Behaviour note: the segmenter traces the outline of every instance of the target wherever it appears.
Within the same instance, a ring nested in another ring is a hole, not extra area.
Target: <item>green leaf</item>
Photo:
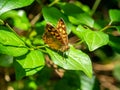
[[[91,77],[92,75],[92,67],[91,62],[89,56],[81,51],[76,49],[71,46],[69,51],[68,51],[65,53],[69,55],[65,56],[64,55],[62,56],[59,54],[47,48],[46,49],[47,51],[54,63],[65,69],[70,70],[82,70],[87,76]]]
[[[57,5],[59,5],[62,10],[63,10],[66,15],[70,16],[82,13],[84,12],[81,8],[73,4],[69,3],[60,3]]]
[[[71,24],[69,22],[67,17],[61,12],[59,12],[61,11],[56,8],[52,7],[45,7],[42,9],[43,15],[44,17],[46,22],[51,23],[55,28],[57,25],[57,23],[60,18],[62,18],[64,21],[66,25],[68,35],[70,33],[71,29]]]
[[[3,13],[13,9],[19,8],[30,5],[34,0],[26,0],[28,1],[22,0],[0,0],[0,15],[3,14]]]
[[[93,31],[88,28],[85,28],[80,25],[79,25],[77,29],[77,33],[78,31],[80,36],[78,37],[81,37],[86,43],[87,44],[90,51],[93,51],[98,48],[104,45],[108,44],[109,40],[109,39],[108,35],[100,31]]]
[[[114,9],[113,9],[109,10],[109,12],[110,18],[112,22],[120,22],[120,10]]]
[[[89,78],[87,77],[82,73],[79,74],[80,78],[80,90],[100,90],[100,86],[98,80],[97,81],[94,75],[92,78]],[[86,88],[86,86],[87,86],[87,87]]]
[[[94,21],[89,15],[85,13],[80,13],[82,14],[78,14],[73,16],[69,16],[69,18],[71,22],[72,23],[76,25],[83,24],[87,25],[91,27],[93,27],[94,23]]]
[[[93,27],[94,23],[94,20],[89,16],[91,15],[86,14],[88,13],[83,12],[81,8],[73,4],[67,3],[63,4],[60,4],[60,7],[63,11],[69,18],[70,22],[76,25],[83,24],[85,24],[89,26]]]
[[[28,49],[22,40],[18,38],[15,34],[15,33],[12,32],[9,28],[2,26],[0,26],[0,53],[6,54],[14,56],[19,56],[24,54],[28,52]]]
[[[14,56],[20,56],[26,54],[28,51],[28,49],[24,47],[21,47],[17,46],[19,47],[15,46],[9,46],[0,44],[0,53],[9,55]]]
[[[8,28],[3,26],[0,26],[0,43],[4,45],[8,45],[21,46],[25,46],[24,42],[18,38],[15,34],[16,33],[11,32],[13,31]]]
[[[5,21],[6,20],[11,18],[13,21],[12,23],[14,27],[18,28],[22,30],[28,30],[30,27],[30,23],[26,15],[25,11],[21,10],[18,11],[12,10],[10,11],[9,11],[1,15],[1,19]],[[21,26],[22,26],[22,27],[21,28]]]
[[[34,51],[30,51],[27,55],[23,56],[17,57],[14,63],[16,71],[16,77],[17,79],[21,79],[22,77],[32,75],[36,73],[41,70],[44,66],[45,65],[45,61],[42,53],[40,52],[42,51],[36,50],[32,50]]]
[[[120,38],[118,37],[114,37],[116,36],[109,35],[109,40],[110,38],[109,44],[112,48],[114,50],[118,53],[120,53],[120,46],[119,48],[120,44],[119,41],[120,43]]]

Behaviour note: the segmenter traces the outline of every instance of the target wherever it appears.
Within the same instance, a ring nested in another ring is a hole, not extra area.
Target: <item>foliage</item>
[[[94,10],[97,6],[92,9],[89,8],[89,6],[83,4],[79,1],[75,1],[72,3],[64,2],[57,0],[50,0],[51,3],[48,3],[48,5],[44,4],[42,0],[38,1],[30,0],[25,1],[23,0],[4,0],[4,2],[0,0],[0,59],[1,63],[0,66],[9,67],[14,66],[15,71],[17,80],[21,80],[25,77],[30,78],[21,82],[26,83],[23,89],[28,89],[32,88],[33,90],[37,89],[40,84],[44,88],[49,88],[45,86],[49,86],[50,90],[63,90],[61,89],[68,90],[99,90],[98,82],[95,75],[93,75],[92,62],[93,58],[91,55],[94,53],[98,58],[105,59],[103,58],[105,54],[104,47],[106,46],[112,48],[113,52],[118,54],[120,53],[119,40],[118,36],[113,35],[114,30],[119,33],[120,27],[119,22],[120,24],[120,10],[116,9],[110,9],[107,13],[109,14],[108,19],[104,20],[99,17],[97,20],[91,16],[95,16]],[[65,22],[67,33],[70,39],[74,36],[77,37],[77,41],[73,44],[69,42],[70,49],[64,53],[57,51],[53,50],[48,46],[44,44],[42,37],[46,23],[49,23],[55,26],[61,17]],[[63,69],[67,71],[63,73],[64,77],[60,81],[56,82],[51,82],[50,86],[46,84],[52,75],[53,78],[55,76],[51,73],[54,71],[47,67],[46,67],[45,63],[47,60],[51,59],[53,63],[58,67],[53,70]],[[24,11],[29,8],[24,6],[32,6],[32,2],[41,5],[41,12],[39,9],[38,15],[35,15],[31,21],[26,15],[29,15],[27,11]],[[117,68],[115,68],[114,74],[117,79],[120,74]],[[103,51],[103,55],[99,54],[99,51]],[[50,59],[46,58],[48,55]],[[106,63],[107,61],[101,62]],[[120,1],[115,1],[118,2]],[[118,66],[119,68],[119,63]]]

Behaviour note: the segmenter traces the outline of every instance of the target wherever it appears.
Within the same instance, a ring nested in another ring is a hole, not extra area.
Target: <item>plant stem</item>
[[[77,43],[73,45],[75,46],[79,45],[84,42],[84,40],[82,40]]]
[[[103,31],[111,27],[111,23],[113,22],[110,22],[109,24],[99,31]]]
[[[9,25],[10,24],[6,23],[4,24],[16,35],[19,39],[23,41],[27,48],[32,46],[29,45],[22,39],[20,37]]]
[[[48,54],[48,52],[44,50],[40,49],[38,49],[44,53]]]
[[[102,0],[96,0],[93,6],[90,14],[91,14],[91,16],[94,14],[97,8],[101,1]]]
[[[57,3],[58,2],[60,1],[58,0],[54,0],[53,2],[48,5],[50,7]]]

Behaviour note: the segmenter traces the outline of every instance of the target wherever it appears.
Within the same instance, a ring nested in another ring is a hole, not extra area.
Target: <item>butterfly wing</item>
[[[58,21],[57,28],[54,28],[51,24],[47,24],[45,30],[45,34],[44,32],[43,38],[44,42],[49,45],[49,47],[53,48],[51,49],[59,50],[63,52],[67,50],[68,50],[69,46],[68,45],[68,36],[67,36],[65,24],[63,20],[61,19]]]
[[[66,30],[66,26],[63,20],[64,19],[60,19],[58,22],[57,26],[57,30],[60,35],[62,41],[60,42],[62,43],[61,50],[64,51],[68,50],[69,49],[68,42],[68,36]]]
[[[57,30],[60,35],[60,36],[62,39],[63,44],[68,44],[68,36],[66,31],[66,27],[64,22],[63,19],[60,19],[58,22],[57,26]]]
[[[57,38],[56,40],[55,34],[57,30],[51,25],[49,24],[47,24],[45,30],[45,32],[43,36],[43,39],[46,44],[49,44],[47,45],[53,49],[58,50],[59,50],[60,47],[61,49],[61,43]]]

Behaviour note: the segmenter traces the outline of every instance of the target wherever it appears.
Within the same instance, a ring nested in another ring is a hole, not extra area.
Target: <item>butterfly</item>
[[[54,27],[50,24],[48,23],[45,28],[45,32],[43,36],[43,39],[46,44],[52,49],[57,50],[63,52],[67,51],[69,49],[68,42],[68,36],[66,30],[66,26],[63,20],[64,19],[59,19],[59,20],[56,27]]]

